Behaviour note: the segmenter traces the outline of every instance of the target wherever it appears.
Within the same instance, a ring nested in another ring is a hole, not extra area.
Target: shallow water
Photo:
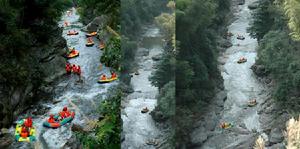
[[[78,57],[68,60],[71,64],[81,65],[83,83],[77,82],[80,78],[76,75],[70,75],[65,77],[55,88],[57,90],[61,90],[54,97],[55,104],[47,102],[48,103],[40,103],[42,106],[51,108],[45,115],[32,115],[29,111],[19,117],[22,118],[29,115],[33,117],[34,125],[37,131],[37,140],[34,145],[32,144],[16,142],[11,146],[14,148],[26,148],[35,146],[39,146],[41,148],[60,148],[65,147],[66,142],[70,139],[73,134],[71,130],[71,125],[74,124],[85,126],[88,118],[88,120],[97,119],[98,114],[96,112],[100,102],[105,98],[105,95],[109,87],[116,85],[118,81],[108,84],[98,84],[97,81],[100,75],[104,73],[110,76],[110,68],[103,66],[100,71],[100,58],[102,51],[97,48],[99,40],[93,37],[95,44],[93,47],[86,47],[85,44],[86,41],[85,32],[81,31],[83,24],[79,22],[79,15],[77,14],[74,8],[72,16],[63,15],[61,20],[58,24],[62,27],[65,20],[72,24],[68,27],[64,27],[63,32],[63,36],[67,41],[68,47],[73,47],[81,53]],[[62,110],[63,106],[68,106],[71,110],[76,112],[75,118],[72,122],[57,129],[51,129],[43,127],[42,123],[48,118],[50,113],[55,114]],[[80,34],[73,36],[67,36],[67,31],[75,29]],[[14,128],[10,128],[11,132],[14,133]],[[76,107],[72,106],[71,102],[75,104]]]
[[[155,62],[152,59],[153,56],[161,54],[162,50],[162,40],[159,29],[152,26],[145,29],[145,32],[142,36],[143,40],[141,45],[137,51],[136,62],[137,60],[139,75],[133,75],[131,82],[134,92],[128,96],[121,115],[123,122],[123,132],[125,136],[125,140],[122,144],[122,148],[127,149],[136,149],[147,148],[151,149],[156,147],[150,145],[146,145],[146,141],[153,139],[157,139],[160,134],[159,130],[156,126],[154,121],[149,113],[155,108],[156,104],[156,96],[159,90],[150,83],[149,78],[154,70],[153,67]],[[147,114],[142,114],[141,110],[146,107],[150,110]]]

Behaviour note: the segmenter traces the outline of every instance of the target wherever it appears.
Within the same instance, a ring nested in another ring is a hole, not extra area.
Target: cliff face
[[[65,73],[64,68],[66,60],[62,56],[65,51],[66,43],[65,39],[61,36],[62,30],[57,27],[51,36],[47,44],[37,46],[33,46],[28,50],[29,52],[26,56],[16,62],[15,59],[11,59],[17,68],[24,61],[30,61],[30,66],[26,69],[30,69],[31,73],[26,77],[29,79],[20,85],[7,84],[5,80],[9,79],[11,78],[4,77],[1,73],[0,78],[0,128],[5,127],[9,127],[12,122],[16,119],[16,117],[33,103],[40,100],[45,100],[50,97],[53,89],[50,84]],[[6,59],[10,60],[7,56],[2,58]]]

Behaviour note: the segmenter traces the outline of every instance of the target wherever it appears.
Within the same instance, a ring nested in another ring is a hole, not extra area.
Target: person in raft
[[[106,75],[103,74],[101,77],[101,80],[107,80]]]
[[[29,129],[27,128],[23,125],[21,129],[21,131],[20,136],[24,138],[28,137],[29,135]]]
[[[25,118],[24,125],[25,127],[30,128],[32,127],[32,118],[30,117],[26,119]]]
[[[92,43],[93,41],[92,42],[92,37],[88,37],[87,40],[88,43]]]
[[[70,52],[73,54],[77,53],[76,52],[74,47],[73,47]]]
[[[63,119],[69,117],[71,115],[70,111],[68,111],[67,107],[64,107],[62,111],[61,110],[60,115],[61,119]]]
[[[29,136],[31,127],[32,127],[32,118],[30,117],[26,119],[25,120],[22,126],[21,131],[21,137],[25,138]]]
[[[77,72],[77,67],[74,63],[72,66],[72,72],[75,73]]]
[[[111,78],[116,78],[117,77],[116,73],[112,71],[111,74]]]
[[[53,114],[50,114],[50,116],[48,120],[49,123],[55,123],[56,121],[56,119],[55,119]]]
[[[66,27],[70,24],[66,21],[64,21],[65,28]]]
[[[71,73],[72,67],[70,64],[71,63],[67,63],[65,67],[66,73],[69,74]]]

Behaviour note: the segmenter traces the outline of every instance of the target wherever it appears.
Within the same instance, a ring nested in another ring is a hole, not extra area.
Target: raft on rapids
[[[46,120],[43,124],[43,126],[50,128],[57,128],[62,126],[70,122],[74,119],[75,115],[75,112],[71,112],[71,115],[70,116],[65,118],[61,120],[59,120],[59,115],[55,115],[55,117],[53,117],[57,120],[55,122],[51,123]]]
[[[97,32],[93,32],[85,35],[87,36],[85,37],[91,37],[97,35]]]
[[[95,45],[94,44],[94,42],[87,42],[86,45],[88,47]]]
[[[80,33],[76,31],[71,31],[73,32],[68,32],[67,35],[69,36],[74,35],[78,35]]]
[[[78,50],[74,50],[74,52],[71,52],[65,56],[69,59],[74,58],[78,56],[79,56],[79,51]]]
[[[117,77],[113,78],[109,78],[104,80],[99,79],[98,82],[98,83],[102,84],[107,83],[114,81],[118,79]]]
[[[17,123],[15,131],[15,137],[16,141],[23,142],[32,142],[36,140],[36,135],[35,128],[33,127],[28,128],[29,130],[29,135],[27,132],[26,134],[22,133],[22,126],[24,122],[24,120],[22,120],[18,122]]]

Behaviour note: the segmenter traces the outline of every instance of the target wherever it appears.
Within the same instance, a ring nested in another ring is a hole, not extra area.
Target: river
[[[100,59],[102,51],[97,48],[100,41],[93,37],[95,44],[93,47],[85,47],[86,40],[85,33],[81,29],[85,26],[79,22],[79,16],[73,7],[73,13],[69,17],[66,12],[63,15],[61,21],[57,22],[59,26],[63,27],[64,21],[70,22],[70,26],[64,27],[62,35],[67,41],[68,47],[73,47],[80,52],[80,56],[69,60],[68,61],[72,64],[80,65],[82,72],[82,82],[78,82],[78,76],[74,75],[65,75],[55,87],[54,101],[46,102],[42,100],[38,104],[45,109],[47,109],[46,113],[41,115],[34,115],[32,111],[37,111],[41,109],[33,109],[29,110],[18,118],[24,118],[31,115],[37,132],[37,141],[33,144],[16,142],[12,144],[11,148],[28,148],[32,147],[41,148],[64,148],[73,145],[68,141],[74,137],[74,133],[70,130],[73,123],[84,127],[89,120],[97,120],[99,115],[97,111],[99,104],[105,97],[107,91],[112,85],[116,85],[118,81],[107,84],[98,84],[97,81],[100,75],[104,73],[110,76],[110,68],[103,66],[100,71]],[[55,114],[61,111],[64,106],[67,106],[76,113],[75,118],[72,122],[65,125],[57,129],[51,129],[43,127],[43,123],[49,116],[49,114]],[[75,36],[67,36],[67,31],[74,29],[80,33]],[[14,132],[14,128],[9,129],[13,135]]]
[[[222,122],[228,122],[233,124],[233,127],[227,130],[223,130],[217,125],[214,131],[202,145],[201,148],[206,149],[213,148],[213,149],[249,148],[253,144],[256,137],[256,133],[262,133],[261,125],[259,121],[259,116],[258,111],[260,107],[260,104],[264,102],[264,85],[258,81],[255,75],[250,68],[254,64],[257,57],[256,48],[258,44],[256,39],[250,37],[246,30],[249,26],[249,22],[251,19],[251,13],[247,6],[257,0],[246,0],[246,3],[237,7],[239,9],[235,13],[236,20],[228,27],[228,32],[234,33],[231,39],[233,46],[229,48],[218,57],[224,62],[219,66],[224,80],[224,86],[227,93],[227,98],[224,104],[224,108],[221,112],[218,124]],[[247,104],[250,99],[256,99],[258,104],[254,107],[248,107]],[[240,57],[246,57],[247,62],[240,64],[236,63]],[[237,39],[237,35],[241,35],[245,37],[244,41]]]
[[[125,107],[122,111],[123,128],[123,132],[125,136],[125,141],[122,142],[122,148],[127,149],[155,149],[155,146],[151,145],[147,145],[146,142],[153,139],[158,140],[159,136],[162,135],[160,130],[156,126],[154,121],[149,113],[155,108],[157,102],[156,97],[158,93],[158,88],[153,86],[149,80],[151,73],[155,70],[154,67],[155,63],[152,57],[161,54],[163,50],[162,36],[159,29],[155,26],[151,26],[144,29],[145,31],[141,38],[142,38],[140,45],[137,50],[136,55],[135,61],[139,75],[133,75],[131,79],[131,85],[134,91],[132,94],[128,95],[126,100],[122,106]],[[144,114],[140,111],[146,107],[151,111]]]

